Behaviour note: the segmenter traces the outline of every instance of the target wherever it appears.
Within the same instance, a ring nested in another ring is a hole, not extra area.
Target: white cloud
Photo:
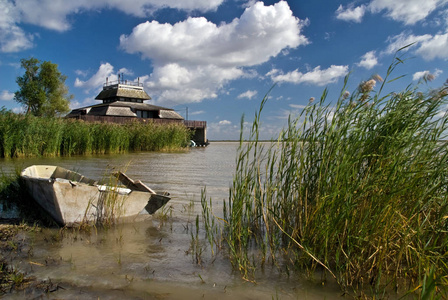
[[[148,78],[145,84],[152,96],[157,94],[158,102],[170,105],[196,102],[200,102],[206,98],[217,98],[217,89],[220,89],[227,82],[243,76],[243,71],[237,68],[220,68],[214,65],[196,66],[187,66],[174,63],[170,63],[165,65],[154,68],[153,72]]]
[[[74,85],[76,87],[83,88],[86,92],[90,92],[90,90],[94,89],[98,89],[102,87],[102,86],[105,82],[107,77],[110,81],[115,81],[119,78],[118,77],[114,72],[114,68],[111,64],[107,63],[102,63],[97,72],[91,78],[86,81],[83,81],[78,78],[76,78]]]
[[[33,36],[25,33],[21,28],[17,26],[16,21],[19,17],[19,14],[12,2],[2,0],[0,3],[0,52],[16,52],[28,49],[33,46]]]
[[[0,100],[6,101],[10,101],[14,99],[14,93],[8,91],[8,90],[4,90],[0,92]]]
[[[189,112],[190,115],[200,115],[205,113],[205,111],[204,110],[201,110],[197,111]]]
[[[438,58],[443,59],[448,59],[448,33],[432,35],[428,34],[418,36],[408,33],[404,32],[396,36],[390,37],[388,40],[389,44],[385,52],[389,54],[396,52],[400,48],[414,43],[409,47],[405,50],[415,49],[415,53],[420,55],[424,60],[430,60]]]
[[[363,5],[356,7],[352,6],[354,5],[349,5],[345,10],[341,4],[337,9],[336,14],[336,18],[341,20],[348,21],[352,21],[356,23],[360,23],[366,11],[366,7],[367,6]]]
[[[390,54],[392,54],[399,50],[399,49],[404,47],[410,45],[409,47],[402,51],[407,51],[418,46],[420,42],[421,43],[429,40],[432,38],[431,35],[427,34],[418,36],[404,32],[400,34],[392,37],[389,37],[387,41],[389,44],[386,50],[385,49],[385,53]]]
[[[440,76],[443,72],[442,70],[438,69],[436,69],[432,74],[429,70],[421,71],[420,71],[413,74],[413,79],[414,81],[419,80],[430,75],[434,76],[434,79]]]
[[[249,90],[237,96],[238,99],[246,98],[250,100],[257,95],[258,92],[255,90]]]
[[[96,104],[99,104],[99,102],[91,97],[86,97],[85,99],[81,101],[77,100],[72,100],[69,105],[71,109],[75,109],[77,108],[84,107]]]
[[[216,10],[224,0],[167,0],[163,1],[157,0],[131,0],[127,1],[119,0],[87,0],[65,1],[41,0],[0,0],[0,52],[15,52],[24,50],[32,47],[33,36],[24,32],[24,30],[18,26],[23,23],[32,24],[52,30],[63,32],[69,30],[72,25],[69,20],[70,15],[81,13],[86,11],[108,9],[116,9],[130,15],[141,17],[147,17],[154,13],[156,10],[168,7],[188,11],[198,10],[203,12]]]
[[[426,71],[422,71],[414,73],[413,76],[413,80],[415,81],[420,79],[430,74],[430,73],[427,69]]]
[[[289,108],[290,107],[294,109],[303,109],[307,106],[306,105],[294,104],[289,104]]]
[[[448,33],[443,34],[437,34],[428,39],[423,40],[420,44],[420,46],[417,50],[416,53],[421,55],[424,59],[429,60],[436,59],[434,58],[448,59]]]
[[[326,70],[321,70],[320,66],[316,67],[311,71],[306,73],[301,72],[297,69],[291,72],[284,74],[279,70],[273,69],[265,75],[272,77],[270,78],[275,82],[288,82],[296,84],[305,83],[321,86],[336,82],[340,77],[344,77],[348,72],[348,66],[339,66],[333,65]]]
[[[232,124],[231,121],[226,120],[222,120],[217,124],[222,125],[231,125]]]
[[[345,9],[341,4],[336,11],[336,18],[342,20],[360,23],[366,12],[377,13],[385,12],[386,17],[390,18],[396,21],[404,23],[406,25],[412,25],[427,18],[432,12],[446,4],[448,0],[396,0],[392,1],[388,0],[371,0],[369,4],[355,7],[353,3],[348,5]]]
[[[13,109],[12,107],[12,112],[16,113],[17,114],[25,113],[25,107],[14,107]]]
[[[117,72],[120,74],[127,75],[131,76],[134,75],[133,71],[131,70],[126,69],[128,68],[122,68]]]
[[[230,23],[217,25],[202,17],[196,18],[191,17],[184,21],[173,24],[162,24],[156,21],[142,23],[135,27],[131,34],[120,36],[120,45],[127,53],[139,53],[144,58],[150,59],[154,69],[147,84],[151,91],[157,94],[160,102],[175,104],[201,101],[206,98],[212,98],[217,97],[217,92],[228,82],[243,76],[253,76],[253,73],[245,74],[242,68],[261,64],[280,54],[282,50],[308,44],[308,39],[301,34],[301,29],[307,23],[293,16],[292,12],[285,0],[271,6],[265,6],[261,1],[246,9],[240,18],[236,18]]]
[[[374,51],[370,51],[365,54],[362,57],[361,61],[358,63],[357,64],[358,66],[363,67],[370,70],[378,64],[378,61]]]
[[[76,75],[83,77],[86,77],[88,75],[88,71],[82,70],[76,70],[74,71]]]
[[[89,0],[65,1],[41,0],[15,0],[15,6],[20,12],[22,17],[22,21],[54,30],[63,31],[70,29],[71,25],[67,18],[69,15],[79,13],[85,11],[107,9],[116,9],[130,15],[141,17],[147,17],[153,14],[156,10],[168,7],[183,10],[190,11],[197,10],[205,12],[206,11],[215,10],[222,4],[223,0],[185,0],[181,1],[173,0],[167,0],[163,1],[157,0],[134,0],[130,1],[116,0],[97,0],[93,1]]]
[[[215,122],[211,122],[207,123],[207,137],[212,140],[214,139],[225,140],[239,140],[240,126],[234,125],[233,125],[231,121],[225,120],[220,120],[222,121]],[[246,128],[246,125],[243,126]]]
[[[384,10],[386,11],[386,16],[396,21],[402,22],[407,25],[412,25],[419,21],[423,20],[431,14],[435,10],[439,7],[447,3],[447,0],[396,0],[392,1],[388,0],[372,0],[370,4],[369,3],[369,8],[372,13],[378,13]]]

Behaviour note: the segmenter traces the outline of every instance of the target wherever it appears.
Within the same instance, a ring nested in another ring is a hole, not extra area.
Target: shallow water
[[[213,199],[215,215],[222,214],[220,207],[223,199],[227,199],[235,164],[235,156],[238,143],[212,143],[206,148],[195,148],[185,152],[169,153],[140,153],[64,158],[45,158],[1,161],[3,172],[10,172],[17,168],[21,169],[33,164],[54,164],[77,171],[90,178],[101,179],[112,168],[124,169],[131,178],[142,181],[155,190],[170,192],[172,199],[164,210],[153,217],[146,217],[141,221],[129,224],[121,224],[109,229],[97,229],[88,234],[70,230],[47,229],[41,234],[30,234],[31,248],[10,258],[17,267],[38,278],[60,283],[63,288],[51,293],[51,298],[152,299],[278,299],[340,299],[340,291],[334,286],[322,286],[319,281],[315,283],[305,280],[303,276],[288,277],[278,273],[276,269],[267,267],[254,284],[243,280],[238,272],[233,271],[223,252],[213,257],[204,240],[201,244],[202,254],[196,257],[191,248],[192,236],[195,232],[195,217],[201,214],[200,200],[202,188],[206,187],[208,197]],[[19,293],[7,296],[11,298],[31,297],[35,295]],[[204,239],[204,233],[200,230],[199,239]]]

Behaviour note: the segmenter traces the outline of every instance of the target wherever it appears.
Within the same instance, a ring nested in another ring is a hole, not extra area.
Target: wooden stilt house
[[[99,93],[95,99],[102,101],[102,103],[90,106],[74,109],[65,117],[70,118],[74,118],[92,122],[106,122],[123,123],[131,121],[136,121],[162,123],[182,123],[195,132],[194,137],[194,141],[199,145],[207,145],[206,130],[206,121],[191,121],[185,120],[182,116],[172,109],[153,105],[144,102],[152,98],[143,90],[143,84],[138,81],[132,82],[120,80],[120,76],[118,81],[110,82],[106,79],[106,83],[103,86],[103,90]]]

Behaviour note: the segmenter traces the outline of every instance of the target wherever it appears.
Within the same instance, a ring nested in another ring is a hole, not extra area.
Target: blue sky
[[[439,87],[445,83],[447,77],[448,41],[448,0],[416,0],[302,1],[200,0],[76,0],[0,0],[0,106],[19,112],[21,108],[13,99],[17,86],[14,80],[25,72],[20,67],[20,59],[32,57],[58,64],[60,71],[67,76],[66,84],[74,97],[71,103],[72,108],[99,103],[95,98],[106,79],[116,80],[118,73],[123,73],[126,80],[141,80],[152,99],[149,103],[173,108],[189,120],[204,120],[208,122],[208,136],[210,140],[239,138],[240,119],[244,113],[248,127],[262,99],[274,84],[262,116],[262,138],[275,138],[287,122],[288,115],[296,116],[312,97],[319,98],[326,87],[329,91],[328,102],[335,102],[341,90],[344,78],[350,72],[348,91],[352,92],[361,81],[369,80],[374,73],[384,77],[397,49],[407,44],[415,43],[402,54],[409,58],[393,75],[404,77],[388,86],[390,91],[402,89],[410,84],[416,84],[425,75],[431,74],[435,79],[421,88],[428,89]]]

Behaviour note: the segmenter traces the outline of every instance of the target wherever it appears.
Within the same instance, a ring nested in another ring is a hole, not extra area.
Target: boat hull
[[[58,167],[52,166],[32,166],[23,170],[21,176],[24,181],[28,191],[39,205],[46,211],[47,211],[56,222],[62,225],[70,225],[83,222],[112,223],[121,220],[128,220],[133,217],[144,214],[148,215],[145,207],[152,204],[159,206],[153,212],[159,208],[167,202],[170,198],[159,195],[155,195],[153,201],[150,201],[154,194],[146,192],[137,191],[126,188],[97,185],[96,182],[81,175],[75,172]],[[160,201],[161,196],[163,201]]]

